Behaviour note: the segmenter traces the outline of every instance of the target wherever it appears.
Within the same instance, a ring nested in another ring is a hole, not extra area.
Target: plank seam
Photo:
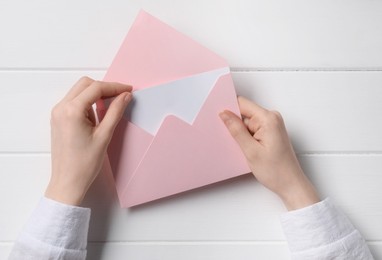
[[[279,241],[89,241],[88,244],[111,244],[132,245],[285,245],[288,243],[283,240]],[[382,245],[382,241],[378,240],[379,241],[366,241],[368,245]],[[16,241],[0,241],[0,245],[7,245],[12,244]]]
[[[297,152],[296,154],[299,156],[382,156],[382,151],[311,151],[307,152],[300,152],[302,153]]]
[[[41,67],[21,68],[23,67],[17,68],[10,68],[0,67],[0,72],[72,72],[91,71],[102,72],[106,72],[107,68],[101,67]]]
[[[366,156],[382,156],[382,151],[332,151],[326,151],[322,152],[320,151],[316,151],[314,152],[297,152],[296,154],[299,156],[309,157],[310,156]],[[51,153],[48,151],[0,151],[0,156],[36,156],[41,155],[46,156],[50,156]]]
[[[355,68],[349,67],[350,68],[342,67],[326,67],[328,68],[322,67],[284,67],[286,68],[280,67],[276,67],[272,68],[268,67],[261,68],[241,67],[231,67],[231,72],[382,72],[382,68],[371,68],[353,67]]]
[[[356,67],[352,68],[340,67],[287,67],[277,67],[273,68],[267,67],[262,68],[260,67],[231,67],[231,72],[239,73],[266,72],[382,72],[382,68],[368,68]],[[12,68],[0,67],[0,73],[5,72],[93,72],[106,72],[107,68],[105,67],[46,67],[16,68]]]

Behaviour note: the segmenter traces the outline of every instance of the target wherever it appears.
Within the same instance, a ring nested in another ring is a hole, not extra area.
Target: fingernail
[[[219,114],[219,115],[221,119],[222,119],[224,123],[226,123],[230,120],[230,116],[224,111]]]
[[[130,102],[132,98],[132,94],[129,92],[127,92],[124,98],[124,102],[126,103]]]

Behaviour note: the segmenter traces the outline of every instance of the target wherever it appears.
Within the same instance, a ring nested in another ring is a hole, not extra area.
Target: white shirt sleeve
[[[47,198],[43,197],[39,202],[15,243],[8,260],[16,260],[26,259],[31,260],[60,259],[81,260],[86,258],[87,237],[90,217],[91,212],[90,209],[63,204]]]
[[[341,259],[352,260],[359,259],[368,260],[373,258],[361,234],[354,227],[346,216],[327,198],[320,202],[304,208],[284,213],[281,217],[281,221],[289,246],[292,255],[292,259],[296,260],[305,259],[318,259],[322,260],[329,259]]]

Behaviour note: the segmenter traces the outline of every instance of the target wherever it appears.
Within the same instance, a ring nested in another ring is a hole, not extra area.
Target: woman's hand
[[[256,179],[266,187],[277,194],[283,201],[288,210],[298,209],[318,202],[319,198],[312,184],[304,174],[301,168],[289,139],[282,117],[278,112],[269,111],[242,97],[238,97],[238,101],[241,113],[243,117],[243,121],[230,111],[225,111],[219,114],[230,132],[241,148]]]
[[[60,202],[72,205],[79,205],[82,201],[88,189],[99,172],[102,165],[107,148],[115,128],[120,120],[125,108],[132,98],[131,90],[131,86],[115,83],[95,81],[87,77],[83,77],[76,83],[63,99],[53,108],[51,116],[51,149],[52,171],[51,178],[44,196]],[[97,125],[94,111],[92,105],[97,101],[103,98],[116,96],[101,122]]]

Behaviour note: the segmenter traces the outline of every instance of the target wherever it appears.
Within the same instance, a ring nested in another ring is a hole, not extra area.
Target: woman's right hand
[[[250,101],[242,97],[238,97],[238,101],[243,120],[230,111],[225,111],[220,114],[221,119],[223,120],[229,131],[241,148],[253,173],[258,181],[266,187],[277,194],[281,198],[288,210],[292,210],[305,207],[320,201],[313,185],[305,175],[301,168],[294,151],[289,138],[281,114],[274,111],[269,111]]]

